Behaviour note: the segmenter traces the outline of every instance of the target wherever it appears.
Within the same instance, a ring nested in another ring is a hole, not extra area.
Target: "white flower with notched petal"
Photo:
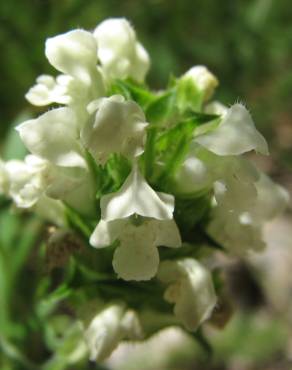
[[[107,78],[117,78],[124,79],[130,77],[140,82],[143,81],[150,65],[149,57],[147,52],[142,45],[142,44],[137,41],[135,32],[128,21],[122,18],[108,19],[98,25],[94,32],[98,47],[97,51],[99,60],[102,66],[102,70]]]
[[[101,211],[102,219],[97,226],[90,238],[90,244],[97,248],[105,247],[111,244],[118,239],[120,243],[115,251],[113,261],[113,266],[118,275],[125,280],[149,280],[156,274],[159,263],[159,255],[156,246],[179,247],[181,243],[179,231],[172,217],[174,206],[174,200],[173,196],[162,193],[156,193],[146,182],[135,166],[118,193],[107,195],[101,198]],[[144,219],[137,218],[135,214],[146,218]]]
[[[195,141],[210,151],[220,156],[239,155],[249,151],[254,150],[262,154],[268,154],[268,149],[266,141],[262,135],[257,131],[249,113],[242,104],[235,104],[226,113],[219,124],[216,128],[196,137]]]
[[[201,323],[209,318],[216,304],[216,296],[211,275],[207,268],[195,260],[190,258],[173,261],[168,260],[162,262],[159,268],[158,277],[163,283],[170,284],[165,292],[164,298],[171,303],[175,303],[174,312],[177,317],[188,330],[192,331],[196,330]]]
[[[85,338],[89,351],[91,361],[102,361],[112,353],[112,352],[123,339],[138,340],[142,339],[142,331],[138,317],[135,312],[126,308],[123,304],[114,303],[106,307],[103,307],[94,317],[85,330]]]
[[[88,107],[88,111],[95,116],[90,119],[81,132],[81,139],[83,144],[87,148],[98,163],[104,164],[111,153],[120,153],[129,158],[137,157],[143,153],[144,149],[144,145],[147,123],[142,109],[133,101],[127,101],[120,95],[115,95],[108,98],[104,98],[91,102]]]

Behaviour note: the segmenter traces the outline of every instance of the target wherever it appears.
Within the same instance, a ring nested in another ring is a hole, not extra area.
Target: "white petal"
[[[249,113],[243,105],[239,104],[235,104],[230,108],[217,128],[205,134],[199,136],[195,138],[195,141],[214,153],[221,156],[234,155],[239,155],[252,150],[256,151],[263,154],[268,154],[268,149],[266,141],[264,138],[256,129]]]
[[[114,95],[109,98],[105,98],[94,101],[90,103],[87,109],[92,113],[97,109],[95,116],[90,119],[87,124],[81,132],[81,138],[84,145],[87,148],[98,163],[104,164],[111,153],[120,153],[130,158],[132,158],[142,154],[146,133],[145,129],[147,125],[144,114],[140,107],[133,101],[126,101],[121,95]]]
[[[165,298],[171,303],[175,303],[174,312],[188,330],[192,331],[196,330],[199,325],[209,317],[216,304],[216,296],[210,272],[205,267],[195,260],[190,258],[185,259],[176,261],[166,261],[162,262],[159,269],[158,278],[164,282],[172,283],[165,292]]]
[[[114,254],[113,265],[114,269],[118,276],[125,280],[134,280],[138,281],[149,280],[154,277],[157,272],[159,263],[159,254],[156,247],[150,244],[147,244],[141,240],[146,235],[141,235],[138,237],[134,236],[133,240],[127,240],[127,242],[121,242],[121,245],[116,249]]]
[[[59,108],[47,112],[40,116],[39,118],[27,121],[21,124],[16,128],[19,133],[22,140],[28,149],[34,154],[44,158],[59,166],[78,167],[85,167],[85,162],[81,154],[77,139],[78,139],[77,125],[75,116],[72,110],[68,108]]]
[[[214,184],[214,190],[215,198],[217,202],[218,206],[223,207],[227,211],[233,211],[239,213],[243,212],[248,211],[253,208],[256,204],[257,196],[257,191],[255,186],[253,182],[244,182],[240,180],[233,176],[229,176],[227,179],[220,181],[216,181]]]
[[[57,70],[70,75],[88,83],[90,82],[90,74],[97,62],[97,47],[95,39],[91,33],[83,30],[75,30],[47,39],[45,52],[49,61]]]
[[[92,216],[95,212],[95,188],[89,172],[86,168],[74,167],[60,167],[52,165],[51,164],[48,176],[50,184],[46,191],[46,193],[49,197],[62,200],[67,204],[83,215]]]
[[[125,225],[128,221],[126,220],[121,220],[109,221],[100,220],[92,234],[89,241],[92,246],[96,248],[101,248],[106,247],[110,245],[118,238],[122,231]]]
[[[53,199],[50,198],[43,194],[42,195],[38,200],[34,206],[34,212],[40,217],[58,226],[63,228],[66,226],[66,222],[64,204],[60,201]]]
[[[140,43],[137,42],[135,33],[129,22],[125,19],[121,18],[111,18],[113,19],[108,19],[99,24],[94,33],[98,46],[98,57],[101,63],[103,71],[108,78],[124,78],[131,77],[139,81],[143,81],[146,73],[149,67],[149,58],[147,53]]]
[[[254,213],[259,220],[271,220],[281,214],[287,206],[289,202],[289,194],[284,188],[277,184],[272,181],[269,177],[262,173],[261,174],[259,180],[255,184],[257,191],[258,196],[256,206],[254,210]]]
[[[206,113],[210,114],[214,114],[218,115],[223,116],[228,112],[228,107],[221,103],[222,102],[216,101],[212,101],[205,106],[204,111]]]
[[[125,335],[126,338],[132,340],[142,339],[143,337],[143,332],[139,318],[136,312],[132,310],[127,310],[124,315],[124,316],[121,321],[121,325],[123,328]]]
[[[47,185],[47,182],[44,174],[46,170],[46,162],[31,155],[26,157],[25,161],[13,160],[6,162],[5,167],[9,181],[9,194],[15,202],[17,207],[24,208],[30,208],[37,202],[42,195]]]
[[[148,71],[150,66],[150,60],[148,52],[146,50],[141,43],[137,42],[135,47],[135,51],[136,57],[135,62],[133,62],[131,70],[131,75],[135,80],[139,82],[143,82]]]
[[[160,246],[172,247],[175,248],[180,247],[182,242],[181,239],[179,230],[174,220],[162,220],[164,221],[156,220],[151,220],[153,221],[149,221],[150,226],[152,224],[155,228],[156,236],[155,245]]]
[[[121,321],[123,317],[125,309],[123,305],[113,304],[99,312],[91,322],[85,332],[85,339],[87,343],[90,353],[90,361],[102,361],[111,354],[111,353],[117,346],[124,336],[123,329],[121,325]]]
[[[174,197],[171,195],[163,193],[156,193],[147,183],[140,173],[137,167],[135,165],[130,174],[121,188],[118,192],[103,196],[101,199],[101,209],[102,219],[108,221],[121,218],[125,218],[135,214],[137,214],[141,216],[154,218],[162,220],[172,219],[172,216],[174,208]]]

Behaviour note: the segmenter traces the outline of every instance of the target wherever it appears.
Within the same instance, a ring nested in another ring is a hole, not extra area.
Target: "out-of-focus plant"
[[[126,19],[113,18],[101,22],[92,33],[78,29],[47,39],[45,52],[49,63],[61,73],[57,76],[41,75],[26,95],[28,101],[38,107],[51,105],[51,109],[36,118],[26,120],[15,127],[29,153],[22,159],[11,159],[1,162],[0,188],[3,195],[12,200],[16,211],[23,210],[28,223],[28,236],[24,233],[13,252],[3,249],[1,282],[3,302],[0,319],[3,324],[1,347],[5,355],[3,367],[13,361],[28,369],[64,369],[85,364],[88,360],[100,362],[107,358],[122,340],[143,340],[165,327],[176,325],[191,333],[209,351],[209,346],[198,327],[209,319],[224,295],[224,281],[214,263],[216,253],[240,256],[263,249],[262,226],[282,212],[288,201],[287,192],[261,172],[244,155],[252,151],[267,155],[268,147],[265,139],[256,129],[251,117],[244,105],[237,103],[228,108],[212,99],[218,80],[205,66],[195,66],[178,78],[172,77],[166,89],[158,92],[149,88],[144,81],[150,65],[150,58]],[[32,253],[33,311],[23,326],[8,327],[10,296],[21,261],[28,253]],[[28,336],[38,343],[39,350],[32,354],[25,340]],[[42,279],[37,280],[41,274],[34,266],[43,266]],[[43,228],[40,219],[51,225],[49,229]]]

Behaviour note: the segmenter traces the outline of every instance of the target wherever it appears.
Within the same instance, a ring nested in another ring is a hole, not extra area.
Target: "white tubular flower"
[[[188,70],[180,79],[182,83],[188,82],[187,83],[191,82],[194,86],[197,91],[203,96],[204,101],[208,100],[213,94],[215,89],[219,84],[218,80],[214,74],[213,74],[204,66],[198,65],[200,66],[195,66]]]
[[[111,244],[117,239],[121,242],[115,251],[113,261],[113,266],[118,275],[125,280],[149,280],[156,274],[159,263],[159,255],[156,246],[179,247],[181,242],[179,231],[173,219],[174,201],[173,196],[162,193],[156,193],[146,182],[135,166],[120,190],[116,193],[107,195],[101,198],[101,213],[102,219],[97,226],[90,238],[90,244],[97,248],[105,247]],[[138,215],[148,218],[143,220],[132,220],[128,218],[133,215]]]
[[[9,179],[9,194],[18,207],[23,208],[29,208],[36,204],[39,199],[42,195],[47,185],[46,175],[47,169],[47,162],[40,158],[29,154],[25,159],[25,161],[17,160],[13,160],[6,162],[5,166]]]
[[[239,155],[249,151],[254,150],[262,154],[268,155],[268,147],[265,139],[256,129],[251,117],[249,113],[242,104],[234,104],[228,111],[219,124],[217,128],[195,138],[195,141],[210,151],[220,156]]]
[[[174,197],[171,195],[154,191],[147,183],[141,174],[136,164],[133,169],[118,192],[106,195],[101,198],[101,218],[106,221],[110,221],[118,219],[123,219],[135,214],[145,217],[154,218],[160,220],[169,220],[173,218],[174,204]]]
[[[163,261],[160,265],[158,275],[158,279],[170,286],[166,289],[164,297],[169,303],[175,303],[174,312],[177,317],[189,331],[195,331],[201,323],[209,318],[216,304],[216,296],[211,275],[207,268],[195,260],[190,258],[173,261]]]
[[[138,340],[142,339],[142,329],[138,317],[134,311],[126,309],[124,305],[120,304],[112,304],[107,307],[102,309],[93,319],[85,331],[85,338],[89,351],[91,361],[102,361],[107,358],[123,339]]]
[[[142,154],[144,150],[144,145],[147,123],[142,109],[133,101],[127,101],[120,95],[115,95],[108,98],[103,98],[92,102],[88,107],[90,113],[95,115],[85,126],[81,132],[81,139],[85,147],[87,148],[98,163],[104,164],[111,153],[120,153],[130,158],[136,157]]]
[[[78,139],[79,138],[75,113],[69,108],[58,108],[45,113],[36,119],[29,120],[21,124],[16,128],[19,133],[22,140],[31,153],[44,158],[56,165],[67,167],[84,167],[86,166]]]
[[[129,77],[131,77],[139,82],[143,81],[150,65],[150,60],[147,52],[141,44],[137,41],[135,32],[128,21],[122,18],[112,18],[104,21],[98,25],[94,32],[98,47],[98,57],[104,73],[107,78],[118,78],[123,79]]]

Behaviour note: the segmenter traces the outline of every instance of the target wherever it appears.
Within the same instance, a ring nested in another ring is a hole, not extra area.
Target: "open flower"
[[[94,32],[98,47],[97,53],[103,72],[107,78],[118,78],[122,79],[130,77],[140,82],[143,81],[150,65],[150,60],[147,52],[142,45],[142,44],[137,41],[135,32],[128,21],[122,18],[112,18],[104,21],[98,25]]]
[[[86,164],[82,154],[82,149],[78,140],[79,136],[77,119],[74,113],[70,108],[65,107],[63,108],[58,108],[47,112],[35,119],[29,120],[21,124],[16,128],[19,133],[22,140],[30,152],[47,160],[58,166],[71,167],[86,167]]]
[[[45,191],[47,184],[46,178],[47,168],[47,162],[41,158],[31,155],[27,155],[24,161],[18,160],[11,160],[5,163],[5,168],[7,172],[8,176],[9,188],[8,193],[18,207],[23,208],[29,208],[36,204]]]
[[[92,102],[88,107],[89,112],[96,115],[89,120],[87,124],[81,132],[81,138],[84,145],[87,148],[98,163],[104,164],[111,153],[120,153],[130,158],[136,157],[143,153],[144,149],[144,145],[147,123],[142,109],[133,101],[126,101],[122,95],[115,95],[108,98],[103,98]]]
[[[268,149],[266,141],[262,135],[257,131],[250,115],[246,108],[241,104],[234,104],[223,117],[217,128],[216,128],[196,137],[195,141],[210,151],[220,156],[237,155],[253,150],[262,154],[268,154]]]
[[[288,204],[289,198],[287,191],[280,186],[276,184],[264,174],[257,172],[257,176],[252,178],[248,181],[246,177],[240,180],[234,177],[228,179],[224,182],[215,182],[215,194],[216,204],[212,213],[212,219],[207,230],[210,235],[232,253],[240,255],[245,254],[250,250],[259,251],[263,249],[265,245],[262,234],[262,227],[265,222],[271,220],[279,215]]]
[[[123,339],[137,340],[142,339],[142,331],[138,317],[134,311],[126,308],[124,304],[114,303],[102,308],[95,315],[85,330],[85,338],[89,351],[91,361],[102,361],[112,353],[112,352]]]
[[[188,330],[195,331],[200,324],[209,318],[216,304],[216,296],[211,275],[207,268],[195,260],[190,258],[185,258],[185,259],[173,261],[163,261],[160,265],[158,275],[158,279],[167,284],[170,284],[165,292],[164,298],[169,302],[175,304],[174,308],[174,312],[177,317]]]
[[[146,182],[138,170],[139,169],[135,166],[120,190],[116,193],[110,194],[101,198],[101,207],[102,219],[97,226],[90,238],[90,244],[97,248],[105,247],[111,244],[118,239],[120,243],[114,252],[113,266],[118,275],[125,280],[149,280],[156,274],[159,263],[159,255],[157,250],[157,246],[179,247],[181,243],[179,231],[172,217],[174,206],[174,200],[172,196],[164,193],[156,193]],[[144,218],[137,218],[137,215]]]

